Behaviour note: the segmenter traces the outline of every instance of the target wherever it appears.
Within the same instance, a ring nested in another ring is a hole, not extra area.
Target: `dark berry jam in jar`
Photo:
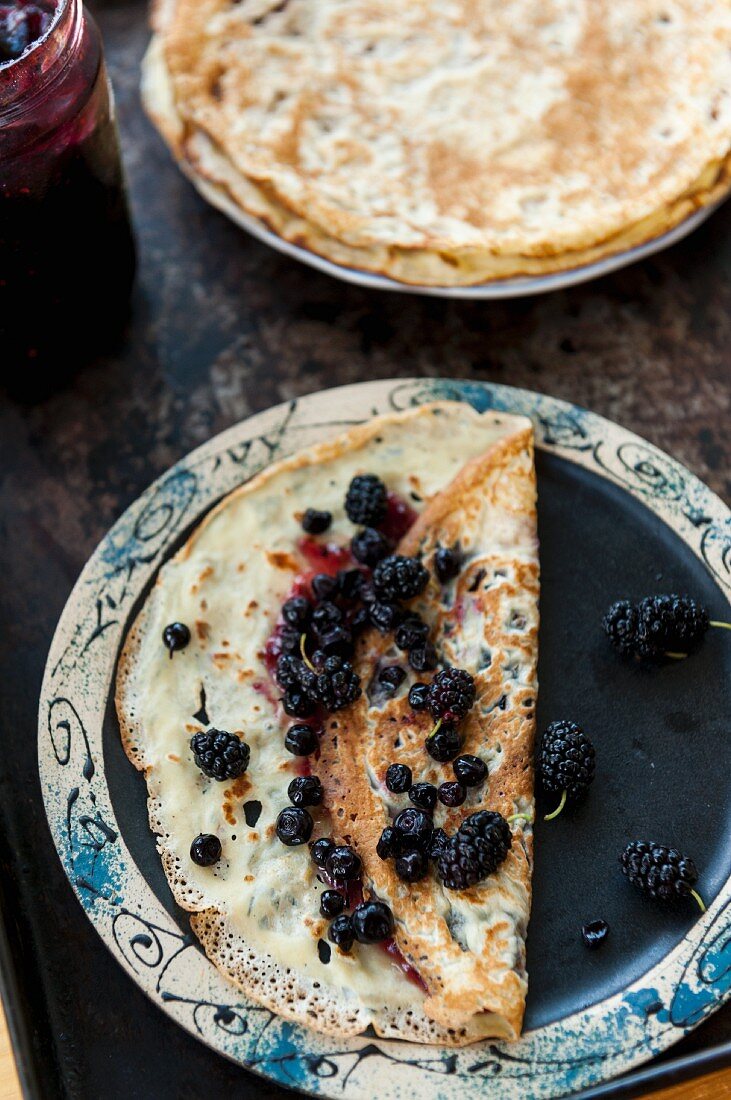
[[[106,73],[99,30],[79,0],[0,0],[0,355],[7,366],[31,366],[46,374],[104,349],[117,336],[126,318],[135,265],[134,246],[128,217],[110,84]]]

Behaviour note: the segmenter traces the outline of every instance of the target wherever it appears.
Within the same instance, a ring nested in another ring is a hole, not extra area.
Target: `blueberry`
[[[372,944],[381,942],[389,938],[393,934],[394,924],[393,915],[389,907],[383,902],[372,900],[363,903],[356,907],[352,915],[352,925],[356,939],[362,944]]]
[[[320,779],[316,776],[297,776],[290,783],[288,787],[288,796],[293,805],[303,807],[318,805],[322,802],[324,794]]]
[[[281,810],[276,821],[276,829],[277,835],[281,842],[287,846],[299,846],[305,844],[311,836],[314,824],[311,816],[306,809],[295,806],[289,806]]]
[[[422,782],[413,785],[408,792],[409,798],[417,807],[424,810],[431,811],[435,808],[437,800],[437,791],[433,784]]]
[[[456,547],[451,548],[438,548],[434,555],[434,570],[440,582],[445,583],[455,577],[459,573],[461,566],[461,556]]]
[[[430,671],[436,668],[438,660],[436,650],[432,643],[427,641],[423,646],[419,646],[413,649],[409,653],[409,663],[414,670],[418,672]]]
[[[488,773],[487,765],[479,758],[470,754],[466,754],[456,758],[452,765],[456,779],[465,787],[477,786],[484,781]]]
[[[212,834],[200,834],[194,838],[191,844],[190,851],[190,856],[192,861],[199,866],[204,867],[212,866],[221,858],[222,850],[220,839],[216,836]]]
[[[288,625],[297,629],[303,633],[307,628],[312,610],[309,601],[304,597],[293,597],[284,602],[282,609],[282,615],[285,621]]]
[[[352,657],[354,651],[353,638],[349,630],[341,626],[336,626],[319,636],[319,651],[326,656],[337,656],[347,659]]]
[[[394,763],[389,766],[386,772],[385,781],[387,789],[393,793],[398,794],[405,793],[411,787],[412,781],[412,774],[411,769],[407,766],[402,764]]]
[[[395,854],[398,844],[398,832],[391,826],[386,826],[383,830],[376,846],[376,852],[381,860],[386,860]]]
[[[334,919],[330,925],[328,932],[328,939],[337,946],[344,952],[349,952],[354,944],[355,936],[351,916],[346,914],[341,914]]]
[[[440,728],[426,739],[425,744],[426,751],[435,760],[443,763],[454,759],[459,753],[462,742],[457,726],[450,722],[442,722]]]
[[[591,949],[595,949],[603,943],[609,934],[609,924],[600,918],[582,925],[582,938],[585,945]]]
[[[406,673],[404,669],[397,665],[391,665],[381,669],[378,674],[378,683],[385,689],[387,693],[393,695],[398,689],[406,678]]]
[[[409,704],[413,710],[417,711],[426,710],[429,685],[421,683],[414,683],[410,689],[408,697]]]
[[[394,868],[399,878],[406,882],[411,883],[418,881],[424,878],[428,872],[429,862],[428,855],[423,850],[413,849],[396,858]]]
[[[322,511],[311,508],[307,508],[302,517],[301,526],[306,533],[315,535],[324,533],[330,527],[332,520],[332,514],[328,511]]]
[[[321,636],[327,633],[335,627],[340,625],[343,617],[342,612],[336,604],[327,600],[325,600],[317,604],[312,615],[312,626],[316,633]]]
[[[361,594],[361,590],[364,580],[364,574],[358,569],[340,570],[336,578],[338,592],[342,599],[347,601],[351,601],[359,599]]]
[[[428,639],[429,627],[419,616],[410,614],[401,621],[396,631],[395,640],[398,647],[403,650],[407,651],[424,646]]]
[[[317,601],[329,600],[336,595],[338,586],[337,579],[328,574],[321,573],[315,576],[311,582],[311,592]]]
[[[287,730],[284,743],[286,749],[294,755],[300,757],[308,756],[315,752],[319,743],[316,731],[311,726],[302,724],[292,726]]]
[[[327,858],[335,847],[334,842],[329,838],[324,837],[315,841],[311,847],[310,854],[313,861],[319,868],[324,868],[326,864]]]
[[[440,785],[438,789],[438,800],[448,807],[457,807],[463,804],[466,798],[466,788],[456,781],[454,782],[446,782]]]
[[[162,635],[162,639],[172,658],[174,652],[184,649],[190,643],[191,635],[189,628],[184,624],[177,621],[166,626]]]
[[[326,870],[333,881],[340,882],[352,881],[360,876],[362,866],[360,858],[356,852],[349,845],[335,846],[330,852],[326,861]]]
[[[343,911],[345,907],[345,898],[339,891],[330,889],[323,892],[320,899],[320,912],[322,916],[328,919],[332,919],[340,915]]]
[[[391,552],[391,546],[388,539],[373,527],[366,527],[355,535],[351,542],[351,551],[354,558],[361,563],[372,568]]]
[[[415,848],[426,849],[430,841],[433,830],[433,823],[430,814],[421,809],[415,808],[408,808],[401,812],[394,821],[393,826],[399,833],[399,843],[404,851]]]

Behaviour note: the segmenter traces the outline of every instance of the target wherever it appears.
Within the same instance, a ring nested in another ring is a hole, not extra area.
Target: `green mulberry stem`
[[[431,737],[437,733],[441,727],[443,722],[443,717],[440,717],[433,728],[428,736]]]
[[[698,904],[702,913],[706,913],[707,908],[702,898],[698,892],[692,889],[691,888],[690,894],[695,900]]]
[[[709,626],[731,630],[731,623],[721,621],[711,620],[709,622]]]
[[[556,818],[561,812],[566,804],[567,794],[566,788],[562,792],[561,799],[556,809],[552,812],[544,816],[544,821],[550,821]]]
[[[533,819],[532,815],[527,813],[520,812],[509,816],[506,819],[508,823],[518,820],[523,820],[527,822],[532,823]]]
[[[299,646],[302,657],[305,664],[313,673],[317,671],[307,656],[306,651],[306,634],[302,633],[300,636],[300,644]]]

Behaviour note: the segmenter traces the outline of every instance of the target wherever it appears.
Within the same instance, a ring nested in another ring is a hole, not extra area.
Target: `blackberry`
[[[426,782],[413,784],[408,793],[410,801],[419,808],[430,812],[434,810],[437,800],[437,791],[434,785]]]
[[[473,677],[466,670],[451,667],[438,671],[429,686],[428,707],[435,721],[446,718],[457,720],[463,719],[471,708],[475,700],[476,691]]]
[[[343,951],[347,953],[351,950],[355,939],[355,935],[351,916],[346,914],[341,914],[334,919],[330,925],[328,932],[328,939]]]
[[[360,598],[361,594],[361,590],[364,582],[364,576],[360,569],[352,569],[338,571],[337,578],[338,593],[342,599],[351,602]]]
[[[582,938],[585,946],[591,949],[595,949],[601,945],[607,937],[609,932],[609,925],[604,919],[598,919],[587,923],[582,926]]]
[[[376,476],[372,474],[356,475],[350,482],[345,499],[345,512],[352,523],[364,526],[377,527],[385,518],[387,507],[387,490],[383,482]]]
[[[435,760],[443,763],[453,760],[459,753],[461,746],[461,738],[455,723],[447,722],[441,724],[438,730],[426,738],[425,745],[426,751]]]
[[[361,859],[352,847],[345,845],[333,847],[326,859],[325,869],[332,880],[340,883],[354,880],[360,876],[362,867]]]
[[[456,546],[451,548],[438,548],[435,552],[433,561],[435,573],[441,583],[445,583],[457,576],[460,571],[461,565],[461,555]]]
[[[414,849],[405,852],[396,858],[394,864],[394,869],[399,878],[409,884],[423,879],[429,871],[429,858],[426,852],[418,849]]]
[[[311,848],[310,854],[313,861],[319,868],[324,868],[328,857],[335,847],[335,843],[329,838],[324,837],[315,841]]]
[[[208,731],[197,733],[190,739],[190,746],[197,766],[209,778],[224,781],[235,779],[246,771],[250,758],[250,747],[235,734],[210,728]]]
[[[313,696],[315,689],[315,674],[307,667],[302,659],[288,654],[284,654],[278,658],[275,675],[277,682],[284,690],[301,689],[308,695]]]
[[[710,624],[708,613],[704,607],[688,596],[670,594],[646,597],[638,604],[637,653],[643,659],[656,659],[665,655],[685,655],[693,652],[699,647]]]
[[[404,793],[409,790],[412,784],[412,774],[411,770],[408,766],[401,764],[395,763],[390,765],[387,769],[385,777],[385,782],[387,789],[393,793],[398,794]]]
[[[200,834],[194,838],[191,844],[190,851],[190,858],[197,865],[203,867],[211,866],[220,860],[222,852],[222,846],[219,838],[212,834]]]
[[[316,705],[315,701],[300,687],[294,687],[286,690],[282,699],[282,705],[285,713],[292,717],[306,718],[311,716],[314,712]]]
[[[325,891],[321,894],[320,901],[320,912],[323,917],[330,919],[337,917],[342,913],[345,907],[345,898],[339,891],[330,889]]]
[[[336,656],[347,660],[354,655],[354,646],[351,632],[343,626],[335,626],[334,628],[319,636],[319,652],[323,654],[325,658],[332,656]]]
[[[361,606],[355,612],[349,621],[349,627],[352,636],[359,636],[371,623],[368,608]]]
[[[561,794],[561,800],[556,810],[546,816],[544,820],[551,820],[560,813],[567,800],[575,801],[584,794],[594,779],[595,765],[595,751],[591,742],[576,723],[568,720],[557,720],[548,726],[542,737],[538,759],[537,769],[542,788],[547,794]]]
[[[477,786],[486,779],[488,772],[488,767],[482,759],[470,754],[465,754],[454,759],[452,767],[456,778],[463,786],[470,787]]]
[[[368,613],[371,624],[384,634],[396,628],[402,616],[402,612],[399,606],[394,603],[375,600],[368,605]]]
[[[391,601],[407,601],[419,595],[425,589],[429,579],[429,573],[417,558],[400,555],[390,555],[378,563],[373,572],[373,584],[380,599]]]
[[[654,900],[669,901],[692,895],[704,912],[705,906],[700,896],[693,888],[698,878],[698,872],[693,861],[685,857],[676,849],[652,842],[635,841],[628,843],[620,856],[620,864],[623,872],[632,884],[638,887]]]
[[[637,633],[639,622],[637,607],[625,599],[612,604],[603,618],[602,623],[604,629],[610,642],[620,655],[626,658],[637,656]]]
[[[280,841],[287,846],[299,846],[305,844],[309,839],[312,833],[314,825],[313,819],[307,810],[301,807],[289,806],[281,810],[276,819],[276,832]]]
[[[366,527],[355,535],[351,541],[351,552],[356,561],[372,568],[391,552],[391,545],[386,536],[372,527]]]
[[[438,875],[448,889],[465,889],[483,880],[495,871],[505,859],[512,844],[512,833],[507,822],[498,812],[483,810],[471,815],[462,822],[455,835],[448,840],[438,861]]]
[[[316,776],[297,776],[290,783],[288,787],[288,797],[294,806],[304,807],[318,805],[323,801],[324,793],[320,779]]]
[[[431,816],[423,810],[416,808],[409,808],[402,811],[393,822],[393,826],[398,832],[398,842],[403,851],[417,848],[426,850],[429,844],[433,830],[433,824]]]
[[[339,607],[334,603],[330,601],[323,601],[317,604],[312,614],[312,626],[315,632],[320,636],[324,635],[335,627],[340,625],[343,618],[343,614]]]
[[[376,852],[380,859],[385,861],[397,852],[398,847],[398,832],[391,826],[386,826],[383,830],[376,846]]]
[[[278,640],[281,653],[285,655],[299,655],[301,632],[296,628],[285,625],[278,633]]]
[[[443,828],[435,828],[428,846],[428,852],[430,859],[437,860],[441,855],[449,839]]]
[[[309,756],[315,752],[319,744],[317,733],[312,727],[306,724],[295,724],[286,731],[284,743],[286,749],[295,756],[302,757]]]
[[[390,665],[381,669],[378,674],[378,683],[385,689],[387,693],[393,695],[398,689],[406,678],[406,673],[404,669],[397,665]]]
[[[162,639],[165,646],[169,651],[170,658],[172,659],[174,652],[184,649],[189,643],[191,639],[190,629],[184,624],[177,621],[166,626],[162,634]]]
[[[317,676],[316,690],[318,698],[327,711],[333,712],[341,709],[349,705],[357,699],[362,693],[359,676],[355,673],[351,664],[339,657],[335,656],[328,658],[325,662],[322,670]]]
[[[417,615],[409,614],[398,625],[395,637],[396,644],[401,650],[409,651],[425,644],[429,634],[429,626]]]
[[[328,511],[322,511],[308,507],[301,518],[301,526],[306,533],[314,535],[323,533],[330,527],[332,520],[332,514]]]
[[[426,709],[428,692],[428,685],[421,683],[414,683],[409,691],[408,698],[409,704],[413,710],[418,711]]]
[[[447,807],[457,807],[463,804],[466,798],[467,789],[458,782],[445,782],[439,786],[437,794],[440,802]]]
[[[302,632],[306,631],[309,623],[312,610],[309,600],[302,596],[289,598],[282,606],[282,617],[287,624]]]
[[[331,600],[336,596],[338,589],[338,585],[337,578],[325,573],[315,574],[312,580],[310,586],[313,596],[317,601],[327,601]]]
[[[437,666],[438,660],[436,649],[432,643],[428,641],[422,646],[416,647],[409,652],[409,663],[413,670],[421,673],[434,670]]]
[[[362,903],[355,908],[352,914],[352,921],[355,937],[362,944],[373,944],[381,942],[387,939],[393,934],[394,926],[393,914],[386,903],[374,900],[370,900]]]

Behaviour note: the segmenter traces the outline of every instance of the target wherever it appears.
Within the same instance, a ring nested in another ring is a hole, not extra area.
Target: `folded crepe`
[[[148,781],[150,821],[172,891],[213,963],[251,997],[283,1015],[327,1034],[355,1035],[370,1025],[381,1036],[458,1045],[489,1036],[515,1038],[520,1034],[526,993],[525,938],[530,904],[533,792],[532,756],[536,691],[538,571],[532,429],[524,418],[489,412],[481,415],[460,403],[442,402],[379,418],[275,464],[222,501],[162,572],[127,638],[118,666],[117,707],[125,750]],[[271,644],[283,602],[329,562],[343,564],[355,528],[344,515],[343,500],[351,478],[368,471],[386,483],[398,516],[413,519],[398,552],[418,556],[430,570],[436,548],[459,545],[462,569],[446,584],[431,583],[412,605],[428,622],[441,662],[468,670],[476,681],[476,702],[462,724],[463,751],[483,758],[490,774],[458,810],[438,806],[433,822],[451,834],[465,816],[484,807],[514,816],[512,849],[496,872],[468,890],[447,890],[432,871],[420,882],[405,884],[374,851],[381,831],[409,801],[385,788],[385,769],[394,761],[410,765],[416,782],[451,780],[451,766],[431,760],[423,746],[433,720],[408,706],[409,685],[432,677],[411,671],[393,696],[381,691],[378,675],[384,664],[408,664],[389,636],[370,629],[360,637],[354,662],[365,690],[353,704],[329,716],[311,769],[324,784],[324,804],[312,809],[316,837],[329,836],[356,849],[363,862],[362,892],[389,904],[395,919],[394,938],[385,945],[357,945],[349,954],[326,944],[327,924],[318,911],[323,882],[306,846],[286,847],[278,840],[274,824],[302,762],[284,749],[283,734],[293,721],[284,714],[271,665]],[[188,741],[194,733],[210,727],[238,733],[252,749],[248,770],[230,783],[207,779],[194,763]],[[199,832],[218,836],[223,856],[213,867],[198,867],[190,858],[190,843]],[[323,536],[304,537],[300,519],[308,506],[331,511],[333,526]],[[178,621],[190,626],[192,642],[171,659],[160,637],[167,624]]]

